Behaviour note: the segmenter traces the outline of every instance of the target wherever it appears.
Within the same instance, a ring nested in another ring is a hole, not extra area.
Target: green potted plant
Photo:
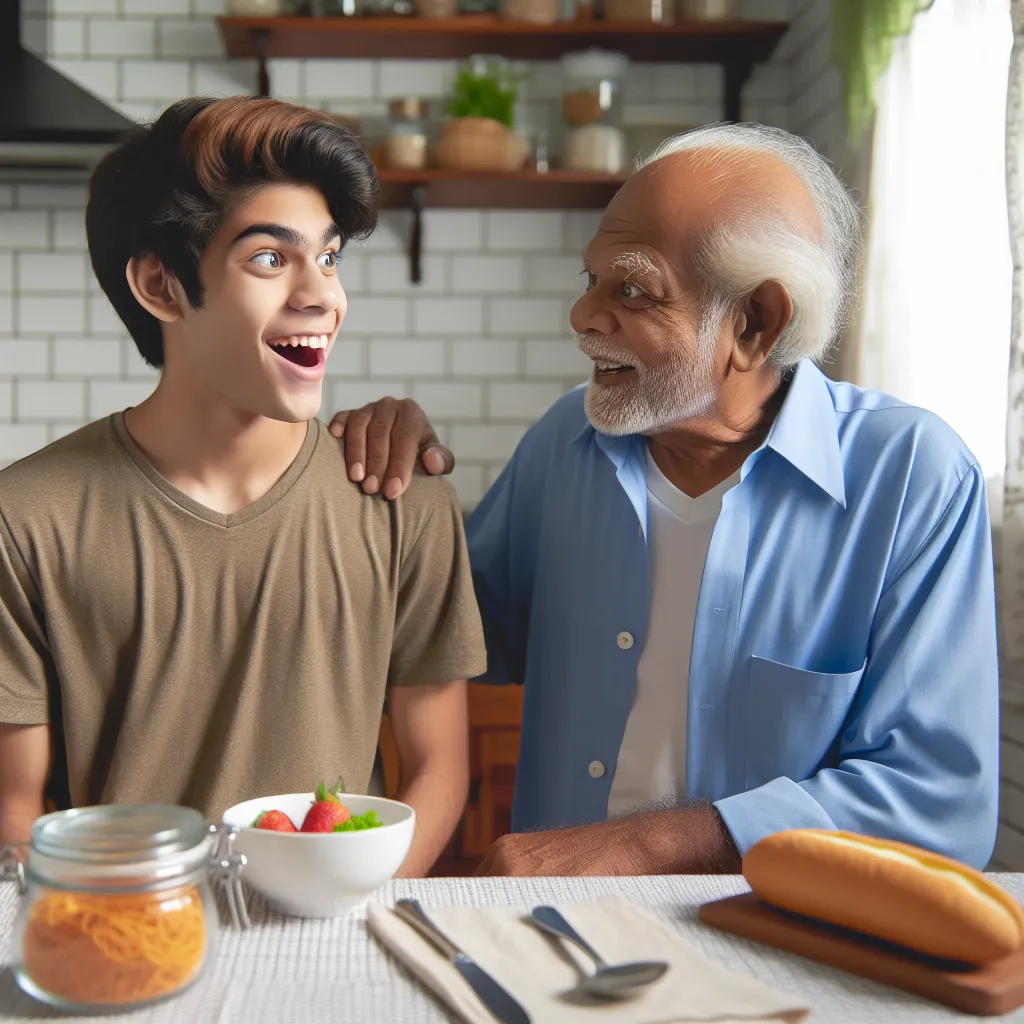
[[[448,110],[451,119],[444,124],[437,148],[437,163],[442,168],[480,171],[515,170],[522,166],[530,147],[512,129],[520,76],[513,75],[501,58],[475,57],[458,74]]]

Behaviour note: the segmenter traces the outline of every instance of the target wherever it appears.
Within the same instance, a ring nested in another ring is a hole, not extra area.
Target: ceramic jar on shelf
[[[474,171],[512,171],[520,169],[529,155],[529,143],[512,130],[519,75],[513,71],[508,60],[502,57],[489,55],[474,55],[459,69],[448,111],[451,119],[443,125],[436,152],[438,166],[446,169]]]
[[[538,24],[551,24],[559,20],[560,12],[560,0],[502,0],[501,14],[507,20]]]
[[[529,155],[530,147],[527,141],[499,122],[489,118],[464,117],[451,120],[443,125],[437,148],[437,163],[439,167],[452,170],[475,171],[515,171],[521,169]]]

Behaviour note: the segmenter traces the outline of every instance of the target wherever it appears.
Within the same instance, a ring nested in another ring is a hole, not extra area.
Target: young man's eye
[[[270,251],[256,254],[250,261],[271,269],[279,269],[284,263],[278,253]]]
[[[318,260],[318,264],[323,268],[336,268],[340,260],[340,254],[330,250],[321,255]]]

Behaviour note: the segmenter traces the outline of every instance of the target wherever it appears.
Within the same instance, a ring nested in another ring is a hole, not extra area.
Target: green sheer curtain
[[[851,142],[861,139],[875,109],[875,85],[889,64],[895,38],[909,32],[916,14],[932,6],[933,0],[832,0],[833,59],[844,79],[848,132]]]

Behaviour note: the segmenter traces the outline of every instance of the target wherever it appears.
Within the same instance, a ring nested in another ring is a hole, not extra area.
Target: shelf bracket
[[[260,97],[270,97],[270,87],[267,55],[269,34],[267,30],[262,29],[254,31],[254,41],[257,53],[258,69],[257,91]]]
[[[422,280],[422,216],[426,195],[426,185],[414,185],[411,190],[410,197],[410,210],[412,217],[408,252],[411,284],[419,284]]]
[[[741,113],[741,103],[743,87],[752,74],[754,62],[748,61],[726,64],[724,68],[725,82],[724,110],[725,120],[731,122],[738,122],[742,120]]]

